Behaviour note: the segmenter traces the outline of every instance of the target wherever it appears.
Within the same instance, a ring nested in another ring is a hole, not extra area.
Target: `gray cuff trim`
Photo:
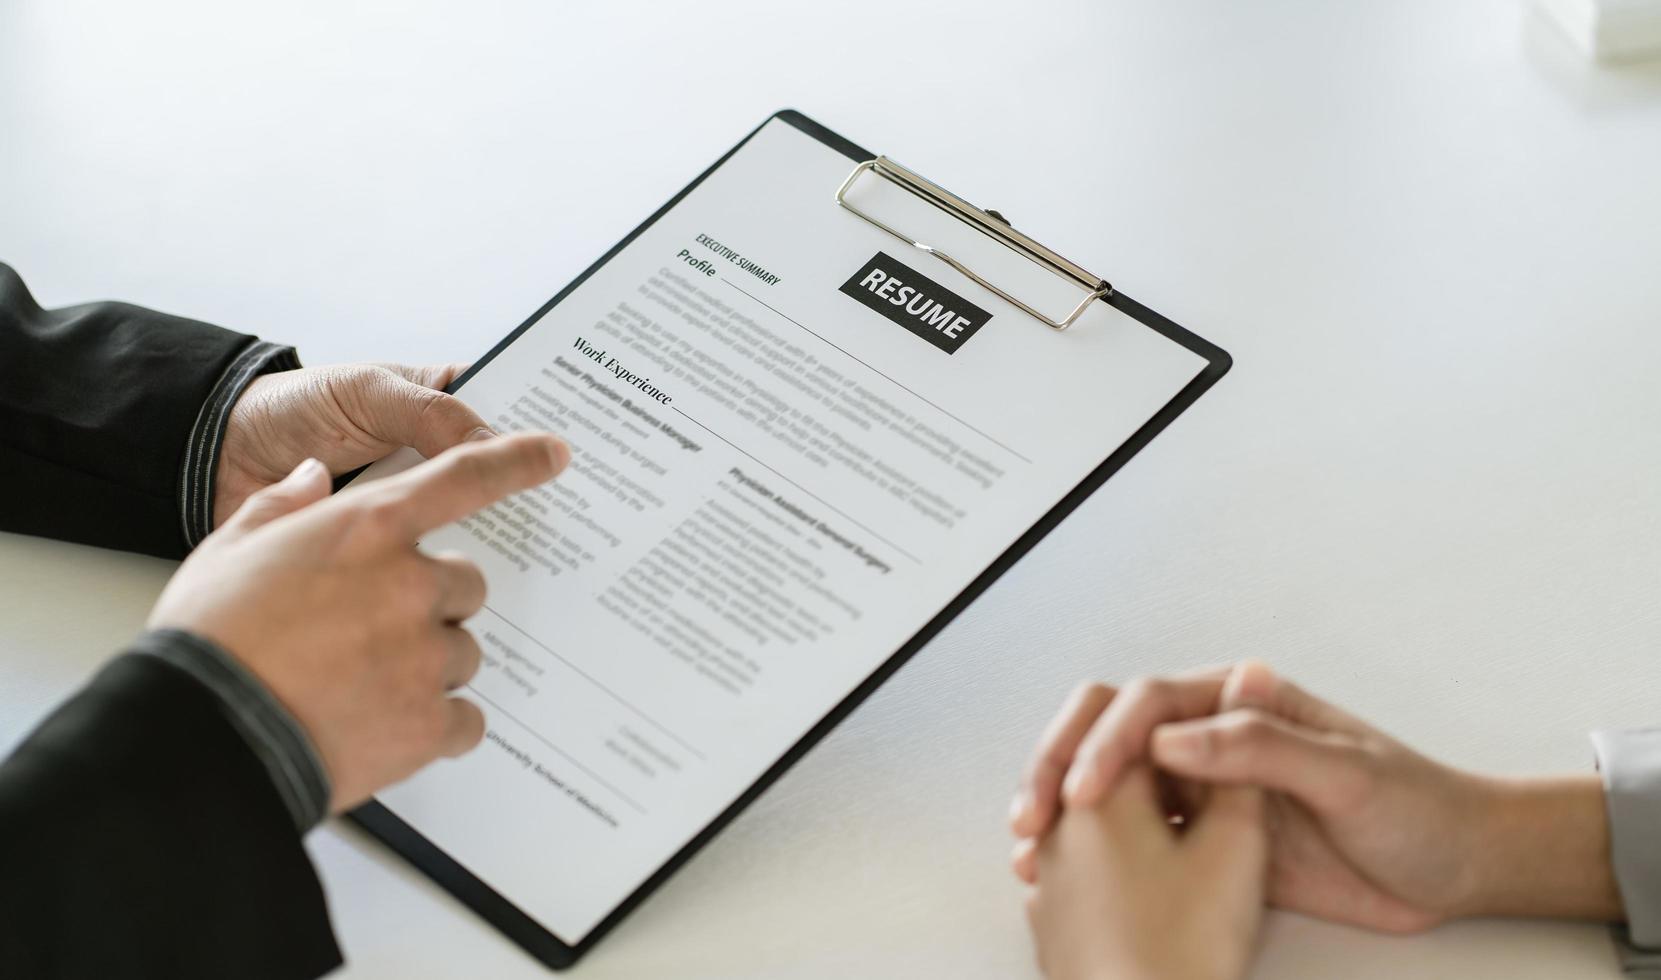
[[[1610,825],[1612,865],[1627,917],[1627,947],[1649,948],[1650,965],[1661,968],[1661,728],[1624,732],[1597,731],[1591,735],[1604,784]]]
[[[1661,951],[1641,948],[1633,944],[1627,926],[1619,924],[1612,924],[1610,929],[1623,972],[1629,976],[1643,978],[1661,978]]]
[[[186,549],[195,548],[213,529],[212,510],[219,453],[231,408],[252,380],[263,373],[300,368],[300,362],[294,348],[256,340],[235,357],[218,380],[201,408],[188,438],[179,482],[179,502]]]
[[[129,648],[130,652],[153,656],[191,676],[219,699],[227,717],[269,772],[275,786],[302,834],[318,824],[327,814],[330,791],[325,769],[312,743],[300,725],[253,674],[221,647],[194,634],[172,628],[143,633]]]

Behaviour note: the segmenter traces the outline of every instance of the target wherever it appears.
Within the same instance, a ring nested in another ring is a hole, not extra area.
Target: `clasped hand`
[[[1247,662],[1170,678],[1137,680],[1121,690],[1097,683],[1079,687],[1043,734],[1011,806],[1015,874],[1034,888],[1029,904],[1040,959],[1052,977],[1236,978],[1248,967],[1261,903],[1385,932],[1410,934],[1462,915],[1530,915],[1619,920],[1623,911],[1610,868],[1604,799],[1596,776],[1514,779],[1479,776],[1440,764],[1279,677],[1261,663]]]

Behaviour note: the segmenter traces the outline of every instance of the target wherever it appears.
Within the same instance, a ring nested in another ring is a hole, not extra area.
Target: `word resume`
[[[576,945],[1207,366],[1206,359],[1102,302],[1066,331],[1053,331],[942,264],[835,205],[831,195],[853,166],[846,155],[776,117],[485,363],[456,393],[500,430],[553,430],[570,442],[573,462],[559,478],[427,536],[423,550],[461,552],[481,565],[490,588],[486,608],[467,624],[485,652],[481,671],[462,693],[485,711],[486,741],[463,759],[438,763],[382,795],[378,802],[564,942]],[[1012,283],[1050,275],[1011,256],[999,274]],[[408,451],[370,468],[370,479],[416,463]]]

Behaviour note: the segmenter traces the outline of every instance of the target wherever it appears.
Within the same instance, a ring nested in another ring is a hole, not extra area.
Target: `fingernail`
[[[1026,811],[1029,797],[1024,793],[1019,793],[1011,800],[1008,815],[1009,822],[1013,825],[1019,825]]]
[[[497,437],[496,432],[486,427],[481,427],[474,430],[467,436],[465,441],[481,441]]]
[[[308,458],[296,467],[293,474],[298,479],[312,479],[321,474],[326,475],[328,471],[321,461],[315,458]]]
[[[552,464],[556,467],[562,467],[570,455],[569,445],[562,439],[553,435],[548,442],[548,447]]]

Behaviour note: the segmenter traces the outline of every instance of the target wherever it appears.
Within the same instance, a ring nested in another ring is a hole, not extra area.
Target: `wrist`
[[[1616,921],[1623,918],[1621,898],[1612,871],[1609,828],[1603,789],[1597,775],[1530,778],[1477,777],[1482,791],[1474,853],[1475,887],[1455,915],[1530,916]]]
[[[294,349],[254,339],[233,358],[209,393],[188,435],[179,476],[179,502],[184,542],[187,550],[194,548],[229,515],[222,511],[217,486],[222,467],[222,449],[228,437],[232,409],[254,379],[265,373],[299,367]]]

